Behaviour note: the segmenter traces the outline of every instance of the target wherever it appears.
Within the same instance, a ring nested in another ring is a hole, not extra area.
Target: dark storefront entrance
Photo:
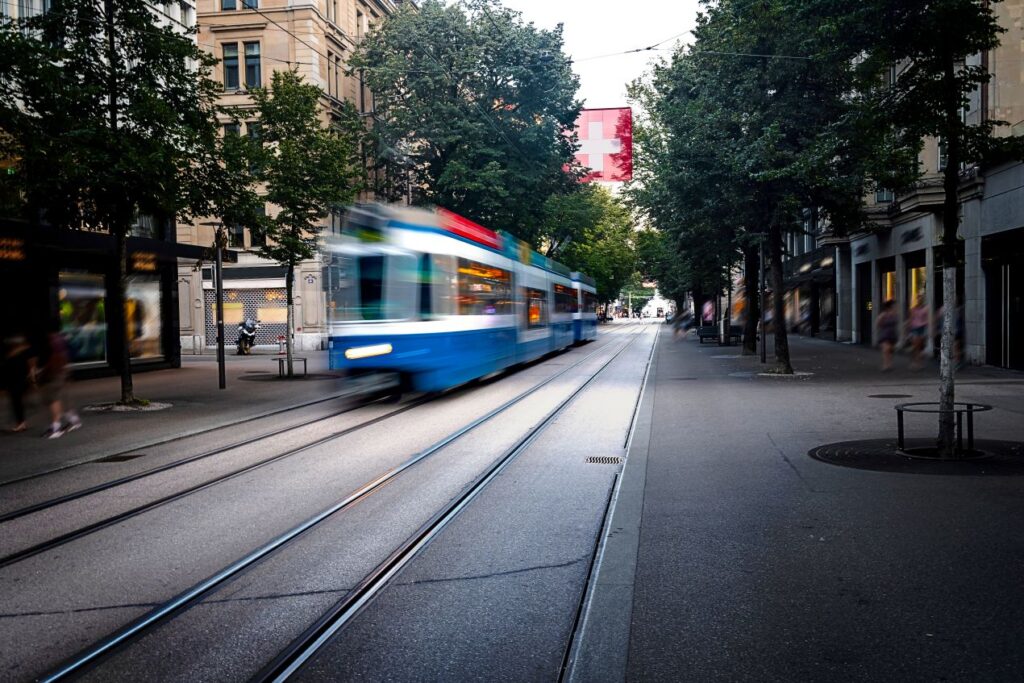
[[[73,371],[79,376],[116,373],[123,346],[129,345],[133,369],[139,370],[180,366],[180,349],[177,294],[177,257],[203,258],[204,249],[154,237],[133,237],[129,239],[129,278],[123,310],[111,304],[116,278],[115,243],[110,235],[87,231],[63,230],[11,221],[0,221],[0,286],[6,297],[4,316],[0,317],[0,333],[4,338],[16,332],[26,335],[40,349],[48,331],[60,330],[68,342]]]
[[[993,365],[1020,370],[1024,370],[1024,228],[982,240],[982,254],[986,284],[986,363]]]
[[[872,296],[871,262],[856,264],[857,294],[857,335],[856,344],[871,345],[873,337],[872,331],[872,309],[873,305]]]

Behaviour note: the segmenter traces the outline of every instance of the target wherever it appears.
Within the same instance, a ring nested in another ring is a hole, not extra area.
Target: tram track
[[[501,455],[457,497],[441,510],[436,513],[411,537],[372,572],[352,591],[295,640],[252,679],[264,683],[282,683],[290,678],[347,624],[411,562],[436,537],[497,477],[525,451],[601,374],[613,362],[644,333],[639,333],[623,345],[596,371],[512,446]]]
[[[227,582],[236,578],[276,551],[334,515],[365,499],[416,465],[444,449],[448,445],[496,417],[605,350],[608,346],[602,346],[481,416],[474,419],[423,450],[364,484],[334,504],[302,522],[219,571],[165,602],[66,661],[41,680],[58,681],[79,673],[195,605]],[[577,388],[511,449],[472,484],[467,492],[482,490],[508,463],[529,446],[536,437],[625,350],[644,334],[633,334],[581,385]],[[358,593],[364,596],[377,592],[372,586],[386,580],[381,572],[406,558],[411,559],[418,549],[443,528],[477,493],[460,495],[457,500],[463,503],[454,511],[450,505],[432,517],[428,523],[378,568],[364,583],[366,587]],[[633,324],[621,334],[632,331]],[[434,529],[428,539],[423,536]]]
[[[230,451],[252,445],[261,441],[304,428],[353,411],[374,403],[370,401],[348,406],[341,410],[273,430],[269,432],[246,438],[157,466],[42,501],[0,514],[0,524],[7,522],[126,484]],[[353,394],[339,394],[331,397],[288,408],[280,412],[285,412],[339,398],[351,398]],[[279,414],[274,412],[234,423],[230,426]],[[105,456],[78,464],[87,464],[106,459],[117,457],[119,453]],[[178,438],[155,443],[154,445],[176,442]],[[126,454],[144,449],[128,449],[119,454]],[[397,411],[392,411],[388,416],[402,412],[409,408],[404,407]],[[410,403],[408,407],[421,404],[422,400],[418,403]],[[60,470],[52,470],[50,474],[68,469],[64,468]],[[197,432],[187,438],[207,432]],[[0,558],[0,568],[6,559]],[[228,428],[225,426],[214,429]]]
[[[420,406],[434,399],[436,395],[424,396],[385,414],[329,434],[310,442],[236,469],[173,493],[157,498],[114,515],[0,557],[0,569],[68,543],[216,485],[366,428]],[[168,463],[20,508],[0,515],[0,524],[40,512],[202,460],[241,448],[345,414],[368,405],[358,404],[325,416],[321,416]],[[581,359],[578,364],[600,351],[600,347]],[[314,404],[332,399],[320,399]]]
[[[246,424],[339,399],[353,397],[353,392],[343,392],[313,400],[275,409],[233,421],[190,432],[186,434],[181,434],[138,445],[112,453],[107,453],[78,460],[45,470],[1,481],[0,488],[38,479],[86,465],[130,455],[168,445],[208,435],[215,432],[234,428]],[[0,523],[17,517],[11,513],[0,514]],[[237,442],[233,447],[243,446],[250,442]],[[313,423],[309,421],[295,426],[296,428]]]
[[[398,415],[428,402],[437,397],[429,395],[417,399],[397,409],[358,424],[336,431],[312,441],[230,471],[216,477],[136,506],[129,509],[0,557],[0,569],[56,548],[185,497],[340,438]],[[0,519],[0,523],[47,510],[72,501],[92,495],[188,464],[291,431],[343,414],[362,406],[353,407],[328,416],[324,416],[247,440],[243,443],[225,446],[148,470],[23,508]],[[581,363],[601,349],[597,349],[576,363]]]

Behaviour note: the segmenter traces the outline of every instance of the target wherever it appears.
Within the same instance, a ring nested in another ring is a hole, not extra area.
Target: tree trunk
[[[943,181],[944,192],[943,215],[943,241],[941,249],[943,269],[943,314],[940,349],[940,375],[939,426],[937,446],[941,458],[957,458],[955,434],[955,418],[953,412],[955,397],[954,370],[952,359],[955,319],[957,309],[956,292],[956,246],[959,223],[959,167],[961,159],[960,111],[954,61],[950,56],[945,66],[943,76],[944,106],[947,158]]]
[[[757,353],[757,332],[760,314],[759,289],[759,254],[757,245],[748,245],[743,248],[744,262],[744,290],[745,308],[747,315],[744,326],[742,355],[753,355]]]
[[[289,263],[287,267],[286,280],[286,355],[287,377],[293,377],[293,313],[294,309],[293,300],[293,287],[294,267],[294,263]]]
[[[774,339],[776,371],[782,374],[792,374],[793,370],[790,359],[785,316],[784,283],[782,256],[782,232],[780,226],[774,225],[769,228],[769,259],[771,274],[773,305]]]
[[[120,358],[121,404],[130,404],[135,402],[131,369],[131,352],[129,334],[129,322],[126,316],[127,268],[127,244],[130,228],[126,225],[122,225],[116,230],[117,236],[117,272],[115,280],[114,305],[120,314],[112,316],[114,320],[122,320],[122,340]]]

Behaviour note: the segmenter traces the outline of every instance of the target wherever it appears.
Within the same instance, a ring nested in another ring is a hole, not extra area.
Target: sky
[[[506,7],[522,12],[524,21],[534,23],[540,28],[553,28],[559,22],[564,24],[565,52],[574,60],[574,69],[581,79],[580,96],[586,108],[626,106],[626,84],[644,74],[655,56],[668,56],[668,51],[651,51],[591,59],[595,57],[662,43],[659,48],[669,48],[678,41],[686,42],[694,25],[699,4],[698,0],[501,0]]]

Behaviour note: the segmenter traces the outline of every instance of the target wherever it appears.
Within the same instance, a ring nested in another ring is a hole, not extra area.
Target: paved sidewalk
[[[1021,578],[1024,538],[1017,530],[1024,515],[1024,476],[995,476],[980,467],[968,476],[928,464],[932,474],[901,473],[839,467],[810,458],[807,451],[820,445],[849,440],[895,438],[895,403],[938,400],[937,366],[911,373],[908,358],[898,358],[894,373],[879,373],[879,352],[815,339],[791,339],[795,369],[812,373],[802,377],[762,377],[757,357],[739,357],[739,349],[674,339],[667,325],[660,337],[613,514],[585,627],[583,663],[574,680],[696,681],[889,680],[1020,680],[1024,669],[1019,608],[1024,601]],[[958,398],[993,403],[995,410],[978,417],[978,437],[1024,441],[1024,374],[991,368],[969,368],[958,374]],[[913,436],[930,437],[935,433],[934,415],[909,425]]]
[[[62,465],[138,448],[162,439],[187,434],[338,393],[343,390],[343,383],[326,373],[327,351],[314,351],[295,354],[308,358],[308,377],[285,380],[278,377],[277,354],[271,353],[226,357],[226,390],[218,389],[218,368],[215,355],[183,356],[182,368],[137,373],[132,376],[136,397],[173,405],[168,409],[149,412],[94,412],[82,407],[114,402],[120,398],[120,377],[108,377],[72,382],[68,390],[71,404],[79,409],[84,427],[55,440],[39,438],[49,423],[48,410],[41,404],[37,391],[28,398],[29,430],[22,433],[0,433],[0,482],[56,468]],[[11,421],[7,396],[0,393],[4,414],[0,425],[9,430]]]

